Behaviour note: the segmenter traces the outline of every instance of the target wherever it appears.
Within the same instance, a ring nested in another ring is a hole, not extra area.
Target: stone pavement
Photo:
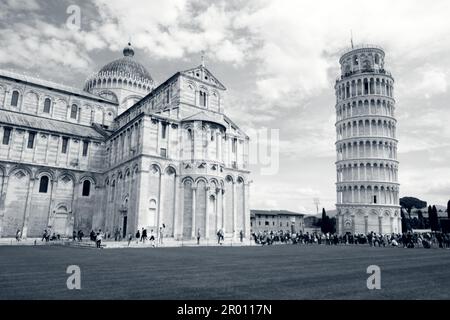
[[[127,241],[124,240],[120,241],[116,241],[112,240],[102,241],[102,247],[107,249],[122,248],[141,248],[164,247],[181,247],[186,246],[190,247],[221,246],[226,246],[230,247],[235,246],[254,246],[255,244],[253,240],[245,239],[241,243],[239,239],[227,238],[219,245],[216,240],[210,239],[209,240],[201,239],[199,245],[195,239],[189,240],[176,240],[172,238],[163,238],[163,244],[158,244],[155,240],[154,244],[148,240],[144,243],[140,241],[132,240],[129,245]],[[81,242],[69,239],[65,239],[54,241],[45,242],[38,238],[33,238],[23,239],[19,242],[14,238],[0,238],[0,246],[5,245],[11,246],[40,245],[60,245],[78,247],[96,248],[95,242],[85,239]]]

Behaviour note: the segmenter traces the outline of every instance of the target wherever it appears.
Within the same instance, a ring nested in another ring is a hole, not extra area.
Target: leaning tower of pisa
[[[353,233],[367,233],[372,232],[384,234],[401,232],[401,220],[400,215],[397,150],[395,107],[395,101],[393,91],[394,80],[392,76],[385,68],[385,53],[383,49],[377,46],[366,45],[351,48],[345,51],[340,58],[341,74],[336,81],[335,89],[336,93],[336,124],[337,140],[336,144],[337,158],[336,166],[337,172],[337,230],[338,234]]]

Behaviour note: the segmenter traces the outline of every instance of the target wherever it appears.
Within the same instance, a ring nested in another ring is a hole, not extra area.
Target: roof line
[[[85,98],[99,102],[108,103],[114,105],[118,105],[118,103],[108,100],[99,96],[97,96],[76,88],[60,84],[46,80],[39,79],[34,77],[13,72],[2,69],[0,69],[0,77],[17,81],[27,84],[31,84],[36,86],[54,91],[71,94],[72,95]]]

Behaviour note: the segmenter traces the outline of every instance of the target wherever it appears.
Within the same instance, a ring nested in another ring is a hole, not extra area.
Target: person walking
[[[240,230],[240,241],[242,244],[244,236],[243,230]]]
[[[133,238],[133,237],[131,233],[129,233],[128,238],[128,245],[129,247],[131,242]]]
[[[135,235],[136,239],[136,243],[138,244],[141,236],[140,233],[139,229],[138,229]]]
[[[103,234],[100,228],[99,231],[96,236],[96,244],[97,248],[101,248],[101,243],[103,238]]]
[[[200,228],[198,228],[197,235],[197,245],[201,244],[200,243],[201,233],[200,232]]]
[[[41,240],[42,241],[46,240],[48,231],[46,230],[48,229],[45,229]]]
[[[220,228],[217,233],[218,244],[221,244],[221,237]]]
[[[16,241],[19,242],[20,242],[22,234],[19,228],[16,233]]]
[[[145,242],[147,239],[147,229],[142,228],[142,232],[141,239],[143,243],[144,245],[145,243]]]
[[[153,233],[153,229],[151,229],[150,235],[150,239],[149,239],[152,246],[153,247],[155,247],[155,238]],[[146,233],[146,230],[143,231]],[[146,239],[147,234],[145,237]]]

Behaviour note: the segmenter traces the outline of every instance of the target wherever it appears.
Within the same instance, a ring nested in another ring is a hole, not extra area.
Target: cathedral
[[[158,86],[147,69],[137,61],[133,47],[129,43],[122,52],[124,56],[103,66],[100,71],[88,77],[82,90],[6,71],[0,71],[0,237],[13,237],[19,229],[24,237],[40,237],[45,229],[62,236],[71,236],[74,231],[82,230],[86,235],[93,229],[100,229],[111,234],[118,231],[123,236],[144,228],[155,231],[161,227],[165,236],[177,240],[195,238],[199,232],[202,238],[215,238],[218,230],[222,229],[226,237],[238,237],[241,231],[247,239],[250,234],[249,185],[249,138],[225,113],[225,87],[203,64],[174,74]]]

